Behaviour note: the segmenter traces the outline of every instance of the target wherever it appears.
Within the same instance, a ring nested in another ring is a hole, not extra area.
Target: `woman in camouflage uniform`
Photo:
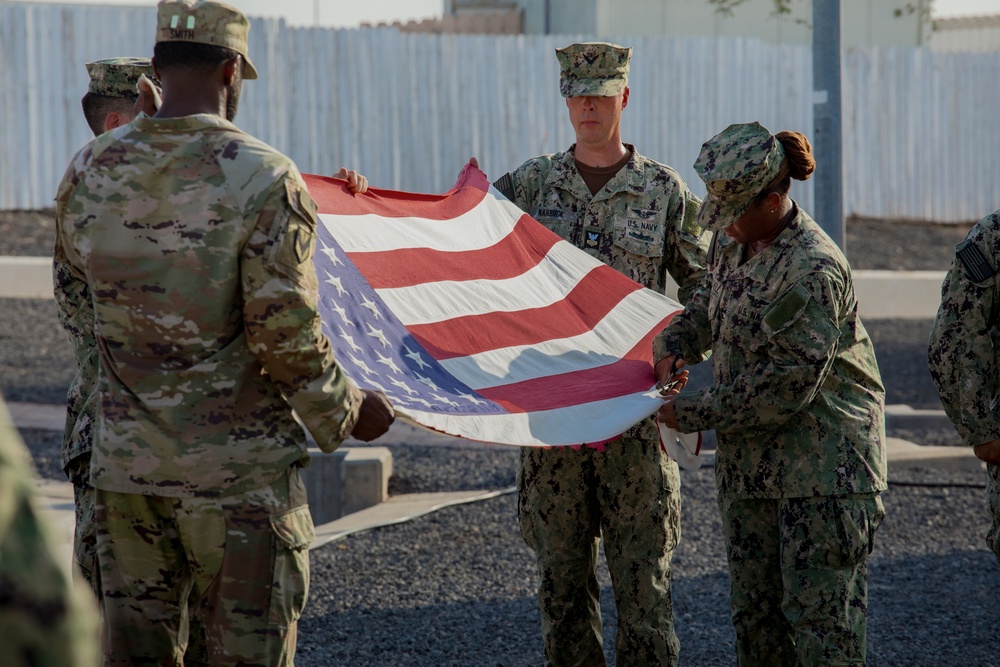
[[[666,380],[674,367],[702,360],[712,351],[714,386],[666,401],[657,418],[683,433],[715,428],[719,438],[715,469],[731,579],[731,608],[740,665],[864,665],[867,610],[867,559],[884,512],[879,493],[887,488],[884,440],[884,392],[870,339],[859,319],[850,268],[838,247],[788,195],[791,179],[806,180],[815,168],[808,140],[799,133],[783,132],[774,137],[758,123],[734,125],[704,144],[695,168],[709,189],[697,219],[704,228],[717,232],[709,258],[709,287],[689,302],[662,335],[670,354],[657,363],[657,379]]]

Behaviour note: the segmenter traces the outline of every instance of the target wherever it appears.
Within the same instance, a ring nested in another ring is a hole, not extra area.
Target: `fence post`
[[[813,104],[814,126],[813,141],[816,164],[816,182],[814,186],[815,208],[815,219],[841,249],[845,251],[843,204],[841,74],[840,0],[813,0]]]

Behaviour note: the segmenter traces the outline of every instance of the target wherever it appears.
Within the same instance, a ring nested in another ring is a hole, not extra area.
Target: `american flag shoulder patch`
[[[515,199],[515,192],[513,180],[510,172],[507,172],[493,183],[493,187],[497,189],[503,196],[512,201]]]
[[[972,281],[978,283],[988,280],[996,274],[996,270],[991,264],[980,248],[974,241],[968,239],[956,246],[956,255],[962,265],[965,275]]]

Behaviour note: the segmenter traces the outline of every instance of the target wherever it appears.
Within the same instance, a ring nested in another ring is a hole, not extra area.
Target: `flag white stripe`
[[[503,386],[542,377],[580,371],[616,362],[626,354],[665,317],[675,309],[667,297],[648,290],[639,290],[628,295],[588,332],[575,336],[529,345],[513,346],[472,355],[438,361],[444,369],[466,385],[476,390],[490,387]]]
[[[455,218],[444,220],[434,220],[417,217],[386,218],[373,214],[352,215],[320,213],[318,217],[346,252],[379,252],[418,248],[455,252],[477,250],[491,247],[507,236],[513,229],[512,218],[515,222],[525,213],[508,201],[499,199],[491,204],[488,196],[474,208]],[[484,209],[491,206],[498,206],[506,210],[507,215],[501,215]]]
[[[385,288],[376,290],[388,307],[406,326],[439,322],[459,316],[480,315],[495,312],[513,312],[549,306],[564,299],[590,271],[602,266],[598,260],[580,251],[566,241],[560,241],[553,245],[542,261],[521,275],[501,280],[440,281],[399,288]]]
[[[427,427],[440,432],[485,442],[524,446],[575,445],[605,441],[627,431],[630,427],[654,413],[662,404],[662,400],[652,387],[648,392],[543,411],[496,415],[478,415],[474,418],[415,410],[402,406],[396,406],[396,415],[416,425]]]

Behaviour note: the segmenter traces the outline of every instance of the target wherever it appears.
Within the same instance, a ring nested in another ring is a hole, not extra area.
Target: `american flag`
[[[394,403],[398,417],[442,433],[480,441],[528,446],[595,444],[611,440],[660,407],[652,370],[652,339],[681,307],[674,300],[640,286],[543,227],[492,188],[485,174],[470,164],[464,168],[453,190],[441,196],[372,189],[360,196],[348,192],[343,181],[307,174],[305,179],[320,212],[315,262],[320,288],[320,314],[340,365],[357,386],[383,390]]]

